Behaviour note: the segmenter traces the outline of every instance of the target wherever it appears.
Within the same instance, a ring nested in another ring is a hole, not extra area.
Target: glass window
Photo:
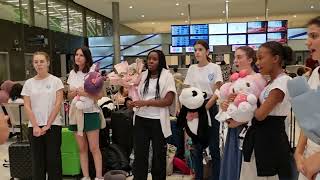
[[[70,3],[69,6],[69,30],[70,34],[72,34],[76,35],[83,36],[83,15],[82,10],[81,8]]]
[[[86,15],[87,31],[87,36],[89,37],[96,36],[96,21],[95,14],[90,11],[86,11]]]
[[[30,9],[29,0],[21,0],[22,12],[22,16],[23,20],[22,18],[24,24],[31,24],[30,13]]]
[[[48,11],[49,17],[49,29],[52,30],[68,33],[67,22],[67,14],[66,1],[50,0],[48,2],[48,7],[49,13]]]
[[[102,27],[103,29],[102,22],[102,17],[98,16],[96,20],[96,26],[97,32],[97,36],[103,36],[102,33]]]
[[[113,35],[112,22],[111,20],[107,19],[104,21],[103,27],[104,29],[104,34],[105,32],[104,36],[112,36]]]
[[[0,18],[3,19],[16,22],[20,22],[20,17],[19,4],[19,0],[0,0]]]
[[[48,27],[47,22],[47,13],[46,4],[46,0],[34,0],[34,14],[35,22],[35,26],[39,27],[46,28]]]

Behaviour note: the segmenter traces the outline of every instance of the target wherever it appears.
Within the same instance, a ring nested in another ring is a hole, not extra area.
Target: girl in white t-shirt
[[[46,174],[48,175],[48,179],[62,180],[62,170],[61,153],[60,149],[61,145],[61,130],[62,120],[60,114],[60,109],[63,99],[63,85],[60,79],[48,73],[49,65],[50,63],[48,54],[44,52],[35,52],[33,55],[33,65],[37,73],[34,77],[27,80],[24,85],[21,93],[24,97],[24,103],[25,111],[29,119],[29,137],[31,146],[32,164],[32,179],[37,180],[42,180],[46,179]]]
[[[75,132],[75,136],[79,147],[81,168],[82,170],[83,176],[82,180],[90,180],[89,174],[88,163],[88,145],[89,143],[89,148],[93,156],[96,172],[96,180],[103,179],[102,172],[102,157],[101,152],[99,146],[99,131],[101,127],[101,120],[99,114],[100,110],[96,104],[90,108],[83,110],[84,118],[83,136],[77,135],[77,124],[70,124],[69,129],[70,130]],[[90,68],[93,64],[93,62],[90,50],[86,47],[82,47],[75,50],[75,60],[74,69],[70,73],[67,82],[69,86],[68,98],[73,100],[76,95],[89,97],[92,99],[97,100],[102,97],[102,92],[95,97],[91,97],[85,92],[83,87],[86,74],[89,72]]]
[[[151,173],[154,180],[166,180],[166,167],[167,147],[166,138],[172,134],[170,124],[170,114],[175,116],[175,104],[176,90],[173,76],[167,68],[166,63],[165,56],[161,50],[151,50],[147,57],[147,70],[143,72],[138,88],[140,100],[132,102],[128,102],[129,106],[138,108],[134,115],[133,124],[134,124],[133,133],[133,139],[135,158],[133,169],[134,180],[147,180],[148,176],[148,158],[150,142],[151,141],[153,153],[152,166]]]
[[[208,57],[209,53],[209,46],[207,42],[202,40],[198,40],[194,45],[195,53],[194,52],[198,64],[191,65],[188,70],[184,83],[185,84],[199,89],[207,94],[207,101],[206,108],[209,110],[211,119],[211,127],[209,128],[208,143],[204,144],[205,143],[198,142],[193,139],[192,160],[193,165],[194,163],[195,177],[196,180],[203,179],[203,150],[209,145],[210,154],[212,158],[212,179],[219,179],[220,165],[219,131],[220,124],[215,118],[218,111],[218,108],[216,104],[217,97],[214,93],[217,87],[219,89],[223,81],[221,69],[219,65],[212,63],[210,58]]]
[[[306,137],[301,130],[297,147],[295,153],[295,158],[298,170],[300,173],[299,180],[305,180],[310,179],[316,175],[320,170],[320,145],[315,143]],[[308,38],[306,44],[311,53],[312,59],[315,60],[320,61],[320,16],[319,16],[309,21],[308,26]],[[308,82],[312,90],[313,89],[317,89],[320,84],[319,67],[318,67],[313,70]]]
[[[288,98],[287,81],[291,78],[285,74],[281,64],[292,55],[287,47],[282,46],[280,43],[272,41],[262,44],[259,49],[257,55],[257,64],[262,75],[269,76],[270,80],[260,95],[259,100],[261,105],[255,112],[255,118],[252,122],[252,126],[247,131],[243,144],[243,150],[244,162],[242,163],[240,180],[260,180],[293,179],[292,175],[293,169],[291,161],[292,159],[287,135],[285,131],[285,120],[290,110],[290,103]]]

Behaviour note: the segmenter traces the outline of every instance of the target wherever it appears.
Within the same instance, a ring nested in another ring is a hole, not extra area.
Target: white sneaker
[[[81,178],[81,180],[91,180],[91,178],[89,177],[85,177]]]

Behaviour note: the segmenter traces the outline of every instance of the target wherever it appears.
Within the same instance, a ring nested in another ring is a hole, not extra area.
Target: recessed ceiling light
[[[188,21],[186,20],[183,22],[188,23]]]
[[[154,25],[155,23],[154,22],[150,23]]]
[[[225,14],[225,11],[222,11],[223,14]]]
[[[141,17],[144,18],[145,16],[146,15],[142,14]]]
[[[129,6],[130,9],[134,8],[132,7],[134,6]]]
[[[185,16],[184,15],[183,11],[182,13],[180,13],[181,16]]]
[[[222,19],[218,20],[221,22],[222,22]]]
[[[227,0],[224,2],[228,3],[231,1]]]
[[[260,17],[256,17],[257,21],[259,18]]]
[[[314,5],[311,5],[310,8],[313,9],[314,9]]]
[[[176,5],[177,6],[181,5],[177,2]]]
[[[296,16],[298,15],[293,15],[294,18],[298,17]]]

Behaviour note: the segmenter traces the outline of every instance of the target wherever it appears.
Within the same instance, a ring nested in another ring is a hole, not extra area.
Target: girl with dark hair
[[[227,120],[228,126],[228,130],[226,138],[225,145],[222,162],[221,163],[220,179],[227,180],[239,180],[242,161],[242,153],[240,149],[240,143],[239,134],[243,129],[245,125],[236,121],[231,119]],[[250,47],[246,46],[242,46],[237,48],[235,52],[235,56],[234,63],[238,71],[247,70],[248,74],[255,74],[254,68],[256,61],[256,52]],[[227,104],[227,106],[223,109],[224,111],[228,107],[228,103],[229,102],[222,102],[222,104]],[[230,101],[233,101],[235,95],[231,95]]]
[[[99,146],[99,130],[102,126],[103,122],[101,120],[99,115],[100,111],[98,105],[95,105],[90,108],[83,110],[84,121],[83,136],[80,136],[77,132],[77,126],[76,122],[70,122],[69,130],[76,132],[75,133],[76,140],[79,148],[80,156],[80,160],[83,176],[82,180],[90,180],[89,174],[88,161],[88,145],[93,157],[95,166],[96,174],[95,180],[103,179],[102,172],[102,157],[101,152]],[[102,96],[102,92],[98,95],[94,97],[90,96],[83,89],[85,77],[93,64],[93,62],[90,50],[86,47],[82,47],[75,50],[75,60],[74,69],[70,73],[67,82],[69,86],[68,98],[73,100],[76,95],[82,96],[86,96],[96,100],[100,99]]]
[[[184,83],[185,84],[199,89],[207,94],[206,104],[206,108],[209,110],[211,119],[211,126],[208,131],[209,135],[208,140],[208,144],[204,144],[200,142],[193,140],[192,145],[191,155],[192,161],[194,165],[195,175],[195,180],[203,179],[203,151],[209,145],[210,154],[212,158],[212,174],[210,179],[219,179],[220,165],[219,131],[220,124],[215,118],[218,111],[218,108],[216,104],[217,97],[214,93],[216,89],[220,87],[223,81],[221,69],[219,65],[212,63],[209,57],[209,46],[207,42],[202,40],[198,40],[194,45],[195,53],[194,52],[198,64],[191,65],[188,70]]]
[[[128,102],[131,107],[136,107],[137,109],[134,115],[134,134],[133,132],[135,159],[133,168],[134,180],[147,180],[148,172],[148,158],[150,142],[152,140],[152,148],[153,152],[152,167],[151,171],[153,180],[166,180],[166,155],[167,149],[166,142],[166,138],[171,135],[170,120],[170,114],[175,116],[175,104],[176,90],[173,76],[167,68],[166,63],[165,56],[161,50],[152,50],[147,57],[147,70],[142,73],[142,77],[138,87],[140,98],[140,100],[132,102]]]
[[[255,112],[255,117],[252,121],[252,126],[249,127],[243,142],[243,150],[244,162],[242,163],[240,179],[243,180],[263,180],[284,179],[289,180],[293,179],[292,173],[294,168],[292,164],[292,159],[290,146],[288,141],[288,137],[285,130],[285,120],[290,110],[291,105],[289,101],[289,97],[287,87],[287,81],[292,78],[285,74],[282,68],[282,65],[287,58],[292,56],[280,43],[272,41],[262,44],[258,50],[257,59],[257,65],[262,75],[269,76],[270,80],[262,92],[259,98],[260,106]]]
[[[295,158],[298,170],[300,173],[299,180],[305,180],[314,178],[320,170],[320,145],[307,138],[301,130],[297,147],[295,153]],[[308,22],[308,36],[306,44],[310,52],[312,60],[320,61],[320,16],[312,19]],[[313,70],[313,71],[308,81],[311,89],[317,89],[320,84],[319,71],[319,66]]]
[[[23,88],[23,86],[21,84],[17,83],[15,83],[12,87],[12,88],[9,94],[10,99],[9,99],[8,103],[22,103],[24,102],[23,100],[23,96],[22,98],[21,92]]]

